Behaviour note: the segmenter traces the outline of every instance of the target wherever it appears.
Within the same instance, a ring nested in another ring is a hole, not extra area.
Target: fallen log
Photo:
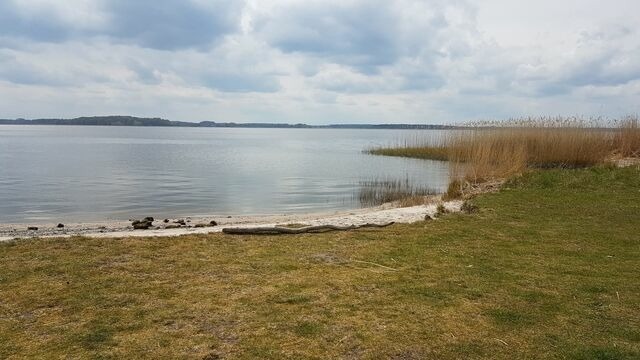
[[[390,222],[385,224],[374,224],[370,223],[362,225],[339,226],[333,225],[323,225],[302,227],[298,228],[277,227],[264,227],[242,228],[223,228],[222,232],[226,234],[237,235],[267,235],[290,234],[315,233],[320,233],[332,231],[346,231],[369,227],[381,228],[389,226],[394,224],[394,222]]]

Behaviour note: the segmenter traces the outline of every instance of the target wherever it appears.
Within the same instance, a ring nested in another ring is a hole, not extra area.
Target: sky
[[[128,115],[186,121],[279,122],[317,124],[362,123],[448,124],[480,120],[499,120],[513,117],[569,115],[614,117],[640,113],[640,1],[634,0],[378,0],[64,0],[0,0],[0,118],[64,118],[99,115]]]

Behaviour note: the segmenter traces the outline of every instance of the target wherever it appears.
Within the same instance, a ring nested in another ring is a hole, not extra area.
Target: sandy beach
[[[382,206],[346,211],[305,214],[238,216],[219,216],[189,217],[170,219],[165,224],[164,219],[155,219],[152,227],[146,230],[134,230],[130,221],[115,221],[72,223],[65,223],[63,228],[58,228],[56,223],[40,223],[0,224],[0,241],[18,239],[67,237],[78,236],[110,238],[137,236],[142,237],[178,236],[189,234],[202,234],[220,232],[227,227],[239,227],[248,228],[262,226],[270,226],[292,224],[302,224],[311,226],[320,225],[335,225],[339,226],[360,225],[369,223],[382,224],[391,222],[402,223],[411,223],[423,220],[426,215],[434,216],[437,211],[437,204],[433,204],[408,207],[395,207],[389,203]],[[445,209],[452,212],[459,211],[462,201],[444,202]],[[186,226],[176,227],[178,220],[183,220]],[[217,226],[208,226],[212,221],[216,221]],[[29,227],[37,227],[39,230],[28,230]]]

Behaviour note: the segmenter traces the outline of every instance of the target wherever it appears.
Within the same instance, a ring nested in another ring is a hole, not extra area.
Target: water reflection
[[[374,156],[361,153],[363,149],[390,143],[407,136],[415,136],[415,131],[382,130],[162,128],[45,126],[0,126],[0,222],[17,222],[33,220],[78,221],[121,219],[144,216],[165,217],[212,214],[275,214],[346,209],[359,207],[362,202],[358,196],[364,183],[374,178],[388,181],[408,181],[415,187],[442,191],[447,187],[448,164],[440,162]]]

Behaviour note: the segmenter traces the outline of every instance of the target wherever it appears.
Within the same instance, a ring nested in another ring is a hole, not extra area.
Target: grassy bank
[[[637,276],[640,265],[640,173],[638,169],[549,170],[532,173],[507,184],[504,190],[474,199],[480,210],[472,215],[453,214],[434,221],[374,230],[330,234],[268,237],[188,236],[178,238],[76,239],[25,241],[0,245],[0,358],[49,358],[72,357],[111,358],[385,358],[408,359],[437,358],[489,358],[636,359],[640,357],[640,283]]]

